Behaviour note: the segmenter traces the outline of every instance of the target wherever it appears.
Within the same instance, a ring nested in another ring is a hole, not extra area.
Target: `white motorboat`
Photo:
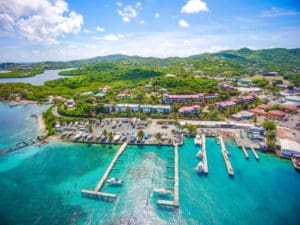
[[[115,134],[113,140],[115,142],[119,141],[121,137],[121,135],[119,134]]]
[[[203,156],[203,152],[200,150],[199,150],[196,155],[198,158],[202,158]]]
[[[74,141],[79,140],[82,136],[82,132],[77,133],[74,137]]]
[[[111,184],[116,185],[122,185],[123,184],[123,180],[122,180],[118,178],[109,178],[105,180]]]
[[[225,152],[229,157],[231,154],[232,153],[228,150],[225,150]]]
[[[195,145],[201,145],[202,144],[201,137],[201,136],[197,134],[194,140]]]
[[[203,172],[203,162],[199,162],[199,163],[194,169],[196,172],[201,173]]]
[[[169,189],[163,188],[159,188],[161,189],[154,189],[154,192],[160,195],[167,195],[171,194],[171,191]]]
[[[93,137],[94,136],[90,134],[87,136],[87,140],[91,140]]]

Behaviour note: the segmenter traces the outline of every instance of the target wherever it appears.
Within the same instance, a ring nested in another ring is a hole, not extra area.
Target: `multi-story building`
[[[165,94],[163,95],[163,99],[164,103],[169,104],[175,103],[176,102],[180,103],[191,102],[203,102],[204,98],[204,95],[201,93],[197,93],[199,94],[183,94],[173,95]]]

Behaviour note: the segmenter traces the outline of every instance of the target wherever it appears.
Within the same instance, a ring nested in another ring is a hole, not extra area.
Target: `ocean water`
[[[105,184],[102,191],[118,194],[117,199],[113,202],[83,198],[80,193],[81,189],[93,189],[103,174],[120,145],[92,145],[65,143],[57,141],[40,147],[32,146],[10,154],[0,156],[0,224],[130,224],[238,224],[285,224],[299,224],[300,214],[300,174],[296,172],[289,161],[280,159],[270,155],[259,153],[260,161],[257,161],[249,150],[250,159],[246,161],[241,150],[230,140],[225,142],[226,147],[232,152],[230,157],[235,174],[233,178],[229,177],[222,157],[220,147],[214,138],[207,138],[207,150],[209,174],[205,176],[200,176],[193,170],[199,161],[195,156],[198,150],[194,145],[192,138],[186,138],[183,146],[179,148],[180,202],[180,208],[176,210],[161,209],[156,205],[157,200],[162,198],[153,193],[154,188],[172,187],[174,181],[168,178],[173,177],[173,170],[167,166],[173,166],[173,147],[141,146],[128,146],[114,167],[120,170],[111,172],[110,177],[118,177],[124,180],[124,185],[120,187],[113,187]],[[20,109],[19,114],[27,114]],[[1,125],[2,132],[7,128]],[[1,109],[0,114],[4,115]]]
[[[46,82],[45,81],[58,79],[61,78],[65,78],[69,76],[62,76],[58,74],[61,71],[71,70],[75,68],[71,68],[71,69],[49,70],[45,70],[43,73],[39,74],[36,75],[32,77],[16,78],[4,78],[0,79],[0,83],[17,83],[15,82],[29,83],[33,85],[42,85]]]

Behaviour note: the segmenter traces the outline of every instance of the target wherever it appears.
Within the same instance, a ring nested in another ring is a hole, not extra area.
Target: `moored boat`
[[[118,178],[108,178],[105,180],[111,184],[116,185],[122,185],[123,184],[123,180],[122,180]]]
[[[196,172],[201,173],[203,172],[203,162],[199,162],[199,163],[194,169]]]
[[[195,145],[201,145],[202,144],[201,137],[199,134],[197,134],[194,140]]]
[[[161,195],[167,195],[171,194],[171,191],[169,189],[163,188],[158,188],[153,190],[154,192],[155,193]]]

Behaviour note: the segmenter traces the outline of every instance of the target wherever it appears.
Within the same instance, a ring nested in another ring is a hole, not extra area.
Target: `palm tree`
[[[111,131],[109,134],[109,141],[112,141],[113,139],[113,135]]]
[[[145,134],[143,130],[140,130],[137,135],[139,139],[143,139],[143,138]]]
[[[106,138],[107,134],[107,130],[105,128],[103,131],[103,134]]]
[[[156,137],[156,139],[160,142],[162,138],[162,137],[161,133],[157,133],[155,137]]]

